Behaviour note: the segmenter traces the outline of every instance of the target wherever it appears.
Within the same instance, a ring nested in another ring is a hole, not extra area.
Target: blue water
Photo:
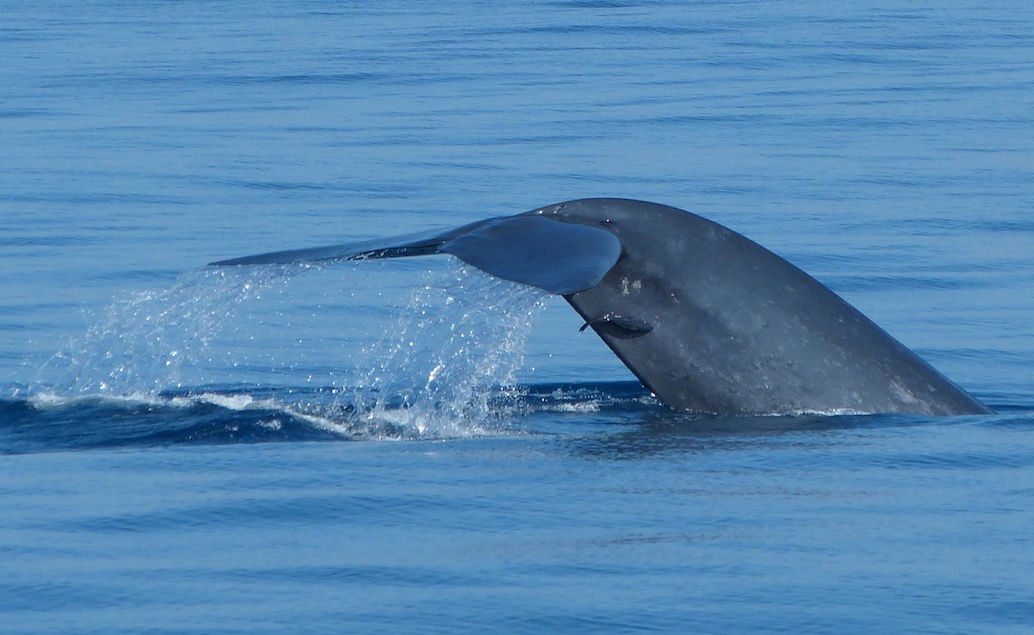
[[[263,3],[0,3],[0,610],[0,633],[541,632],[1028,632],[1034,624],[1034,9],[1027,2],[684,3],[620,2]],[[246,254],[429,230],[584,196],[624,196],[687,208],[743,232],[813,274],[999,413],[987,417],[839,416],[724,418],[677,415],[656,402],[560,300],[471,271],[446,258],[350,263],[307,269],[204,270],[203,263]]]

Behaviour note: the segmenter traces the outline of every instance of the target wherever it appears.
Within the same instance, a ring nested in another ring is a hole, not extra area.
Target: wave
[[[651,451],[659,451],[685,438],[758,436],[794,432],[949,424],[950,419],[900,415],[868,415],[845,412],[803,412],[784,415],[725,417],[674,412],[657,401],[636,381],[587,383],[550,383],[495,387],[486,397],[477,417],[466,418],[456,409],[433,410],[402,393],[384,395],[357,388],[208,386],[123,395],[38,393],[28,397],[0,398],[0,455],[59,450],[298,441],[389,441],[434,440],[552,434],[599,437],[592,445],[621,445],[625,455],[648,440]],[[1004,406],[996,417],[964,417],[954,420],[968,425],[1029,428],[1034,422],[1034,407]]]
[[[443,413],[428,411],[402,394],[382,396],[355,389],[298,387],[253,389],[237,387],[209,387],[123,395],[38,393],[28,397],[0,399],[0,452],[5,454],[72,449],[160,446],[186,444],[252,443],[274,441],[374,441],[504,436],[536,432],[529,424],[540,413],[638,414],[664,408],[634,381],[596,384],[550,384],[498,387],[485,399],[485,416],[478,419],[453,419],[446,424],[428,425]]]

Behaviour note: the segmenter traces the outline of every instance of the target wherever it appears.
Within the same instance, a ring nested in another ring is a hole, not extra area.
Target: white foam
[[[40,409],[59,408],[80,403],[101,403],[105,402],[121,406],[158,405],[170,404],[170,401],[154,394],[136,392],[123,395],[113,395],[100,393],[88,394],[62,394],[51,391],[45,391],[32,394],[27,398],[28,403],[35,408]]]
[[[806,409],[793,410],[788,412],[776,413],[769,413],[762,416],[771,416],[775,417],[784,416],[848,416],[860,415],[862,416],[876,414],[872,412],[856,410],[847,408],[833,408],[824,410]]]
[[[268,407],[277,405],[271,400],[266,400],[266,403],[257,403],[252,396],[245,394],[230,395],[210,393],[203,393],[194,398],[194,402],[206,403],[219,406],[231,410],[239,411],[256,406],[270,408]]]
[[[555,404],[551,409],[558,412],[579,413],[587,413],[598,412],[601,408],[599,402],[595,401],[584,401],[586,402],[564,403]]]

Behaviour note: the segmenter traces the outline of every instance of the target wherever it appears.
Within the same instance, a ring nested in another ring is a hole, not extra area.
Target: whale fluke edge
[[[990,410],[810,275],[753,241],[717,223],[675,207],[631,199],[593,198],[558,203],[517,215],[485,219],[444,232],[262,254],[210,263],[215,266],[272,264],[449,254],[494,276],[562,295],[607,345],[657,398],[676,410],[723,415],[822,413],[900,413],[934,415],[990,414]]]

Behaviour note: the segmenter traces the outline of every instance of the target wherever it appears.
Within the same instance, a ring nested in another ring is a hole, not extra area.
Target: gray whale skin
[[[905,413],[929,415],[987,414],[991,411],[810,275],[740,234],[697,215],[665,205],[628,199],[594,198],[554,204],[514,216],[491,218],[441,233],[262,254],[217,262],[212,265],[246,265],[450,254],[494,276],[540,288],[563,297],[633,373],[660,400],[676,410],[723,415],[822,413]]]

